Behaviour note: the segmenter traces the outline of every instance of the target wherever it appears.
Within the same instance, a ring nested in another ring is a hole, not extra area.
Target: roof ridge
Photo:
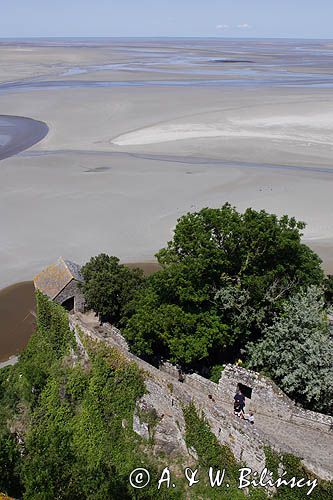
[[[62,256],[42,270],[34,279],[35,287],[42,291],[46,295],[53,299],[74,279],[83,281],[79,273],[79,265],[77,270],[76,265],[71,263],[70,261],[66,262]]]

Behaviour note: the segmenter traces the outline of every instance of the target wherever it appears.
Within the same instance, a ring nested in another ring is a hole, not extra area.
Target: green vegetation
[[[100,316],[123,328],[123,332],[133,352],[155,364],[165,358],[186,370],[193,370],[217,382],[223,364],[241,359],[244,364],[260,370],[272,377],[288,395],[308,408],[329,412],[332,402],[327,396],[333,373],[329,358],[332,346],[327,327],[327,307],[332,301],[332,277],[324,278],[319,257],[300,241],[305,224],[287,216],[279,217],[263,211],[248,209],[242,214],[228,203],[218,209],[205,208],[196,213],[189,213],[179,219],[172,240],[156,256],[162,269],[145,279],[139,270],[131,270],[119,264],[119,259],[102,254],[93,258],[82,268],[85,281],[83,288],[88,306],[94,309]],[[308,307],[312,290],[317,290],[316,307]],[[294,353],[292,363],[288,362],[290,349]],[[309,294],[308,302],[302,298]]]
[[[11,434],[7,426],[7,419],[11,413],[11,408],[13,404],[12,396],[6,392],[7,381],[10,377],[11,367],[0,370],[0,405],[1,409],[0,414],[0,491],[7,491],[7,489],[15,496],[19,494],[21,488],[19,470],[20,456],[18,447],[14,435]]]
[[[325,280],[324,286],[325,294],[325,298],[328,305],[329,306],[333,306],[333,275],[328,275],[326,279]]]
[[[0,490],[10,495],[28,500],[125,499],[181,498],[181,491],[168,493],[156,491],[157,466],[147,452],[147,445],[133,432],[131,424],[136,403],[145,391],[143,376],[136,365],[127,361],[116,352],[102,344],[86,343],[89,356],[89,366],[81,366],[71,355],[75,346],[73,335],[69,328],[67,316],[63,309],[38,293],[38,328],[22,355],[17,365],[0,371]],[[128,480],[130,472],[138,466],[146,467],[155,479],[144,491],[132,489]],[[131,423],[123,427],[123,421]],[[155,415],[149,415],[152,421]]]
[[[99,314],[101,320],[109,321],[113,324],[118,325],[124,314],[124,308],[134,296],[135,292],[142,286],[143,280],[143,272],[139,269],[130,269],[123,265],[119,264],[119,260],[117,257],[102,254],[91,258],[89,262],[84,265],[81,271],[85,281],[82,286],[82,288],[88,308],[92,309]]]
[[[279,469],[281,461],[281,457],[269,447],[267,445],[264,449],[265,456],[266,462],[265,464],[267,468],[272,474],[272,479],[275,480],[279,477]]]
[[[209,379],[214,382],[217,383],[219,382],[221,375],[222,370],[223,372],[224,366],[225,365],[215,365],[211,368],[210,372],[210,376]]]
[[[293,398],[314,409],[328,413],[333,408],[333,396],[332,392],[333,380],[332,358],[333,348],[333,341],[329,331],[326,314],[324,310],[324,302],[322,290],[316,287],[310,287],[292,296],[283,305],[281,315],[273,320],[272,325],[263,329],[263,338],[255,344],[249,345],[250,367],[263,370],[276,381],[285,392]]]
[[[188,487],[182,475],[182,466],[177,461],[153,454],[154,432],[160,418],[154,410],[139,410],[139,417],[149,424],[150,441],[143,441],[132,429],[133,416],[139,399],[145,394],[144,375],[135,364],[107,345],[82,338],[90,362],[81,362],[75,353],[76,345],[74,336],[70,329],[66,311],[37,292],[38,327],[16,365],[0,371],[0,490],[12,496],[26,500],[58,500],[179,499],[216,499],[235,500],[247,498],[259,500],[266,498],[266,493],[260,488],[250,488],[248,497],[237,487],[240,467],[227,446],[221,446],[202,415],[200,416],[193,404],[184,409],[186,428],[186,443],[199,457],[193,468],[199,468],[199,477],[205,478],[193,488]],[[293,456],[278,457],[267,451],[267,461],[276,471],[280,463],[292,474],[302,477],[308,473]],[[151,483],[142,490],[134,489],[129,482],[129,475],[136,467],[144,467],[151,472]],[[226,469],[226,480],[230,485],[229,489],[211,488],[207,481],[207,468]],[[176,470],[177,485],[175,489],[157,488],[162,469],[167,465]],[[332,497],[332,486],[322,482],[316,491],[316,498],[327,500]],[[299,491],[284,488],[276,498],[297,499],[301,498]]]
[[[28,460],[29,449],[26,442],[23,448],[23,438],[30,429],[34,429],[35,417],[38,411],[40,401],[52,377],[59,369],[60,362],[66,355],[74,344],[74,339],[68,325],[67,315],[61,307],[51,303],[45,296],[37,292],[36,296],[37,300],[38,326],[28,345],[21,355],[19,363],[15,366],[0,371],[1,388],[0,395],[0,443],[0,490],[17,497],[26,488],[25,465]],[[41,472],[35,470],[34,473],[37,477]]]
[[[203,415],[199,415],[194,404],[192,403],[184,409],[184,415],[186,427],[186,432],[185,439],[188,448],[193,448],[196,452],[198,456],[198,463],[205,471],[205,476],[208,477],[208,468],[212,467],[215,469],[226,469],[227,473],[225,481],[229,483],[231,487],[227,494],[234,494],[233,490],[236,490],[237,496],[231,498],[243,498],[242,492],[237,489],[240,465],[235,459],[230,450],[227,446],[221,446],[216,437],[212,432],[208,424]]]
[[[303,287],[322,284],[324,279],[319,257],[301,242],[301,234],[304,224],[286,216],[279,218],[264,211],[258,212],[248,208],[243,214],[226,203],[221,209],[204,209],[197,213],[190,213],[180,218],[175,228],[173,240],[156,255],[162,269],[147,280],[146,285],[135,298],[128,310],[128,319],[124,333],[136,353],[142,356],[166,358],[185,367],[201,371],[210,371],[213,366],[237,359],[249,341],[256,341],[262,337],[264,325],[271,324],[275,315],[281,312],[284,301]]]

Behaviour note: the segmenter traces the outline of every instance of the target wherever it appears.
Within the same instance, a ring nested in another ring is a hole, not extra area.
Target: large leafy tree
[[[250,360],[250,366],[267,372],[288,395],[313,409],[328,412],[333,410],[333,395],[332,391],[333,381],[333,339],[330,335],[329,328],[322,291],[320,288],[312,286],[296,294],[284,303],[281,315],[275,318],[272,325],[264,329],[262,339],[258,342],[249,346]]]
[[[160,354],[186,365],[211,365],[229,357],[236,356],[249,339],[259,338],[262,325],[272,320],[274,313],[279,310],[284,299],[304,285],[321,284],[324,278],[319,257],[300,241],[304,224],[286,216],[280,218],[267,212],[250,209],[241,214],[228,203],[218,209],[205,208],[196,213],[189,213],[178,220],[172,240],[156,255],[162,269],[149,279],[145,290],[135,301],[124,333],[132,344],[134,350],[140,354]]]
[[[81,272],[84,278],[84,282],[82,288],[85,298],[88,307],[98,313],[101,319],[108,320],[117,325],[123,315],[123,309],[133,297],[135,293],[142,285],[144,281],[143,272],[139,269],[130,269],[120,263],[117,257],[102,254],[91,258],[89,262],[84,265]]]
[[[163,303],[159,305],[153,289],[149,288],[137,302],[135,313],[129,321],[125,330],[125,337],[130,341],[135,352],[141,356],[151,358],[155,356],[164,357],[175,363],[179,363],[184,366],[192,365],[208,358],[213,349],[225,349],[230,339],[230,329],[220,321],[219,316],[212,311],[192,312],[188,311],[176,304]]]
[[[197,213],[190,213],[180,218],[175,229],[173,240],[157,254],[158,261],[165,267],[175,264],[181,264],[188,272],[186,273],[195,288],[198,283],[205,286],[193,291],[190,300],[209,300],[214,290],[219,288],[223,276],[230,278],[250,291],[252,297],[257,300],[261,300],[265,297],[272,300],[277,300],[285,295],[293,288],[306,284],[320,283],[323,279],[323,273],[320,267],[320,259],[309,247],[301,243],[301,237],[305,224],[287,216],[278,217],[265,211],[256,211],[250,208],[243,213],[240,213],[228,203],[219,209],[206,208]]]

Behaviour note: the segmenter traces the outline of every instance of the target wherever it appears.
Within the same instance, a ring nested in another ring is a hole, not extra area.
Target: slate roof
[[[61,256],[56,262],[50,265],[40,272],[34,279],[35,288],[39,290],[51,299],[55,299],[59,294],[72,280],[83,281],[79,265],[70,261],[63,259]]]

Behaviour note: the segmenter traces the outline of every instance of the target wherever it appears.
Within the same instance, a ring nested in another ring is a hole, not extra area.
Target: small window
[[[242,393],[246,398],[251,399],[252,393],[252,388],[241,383],[240,384],[239,382],[237,387]]]

